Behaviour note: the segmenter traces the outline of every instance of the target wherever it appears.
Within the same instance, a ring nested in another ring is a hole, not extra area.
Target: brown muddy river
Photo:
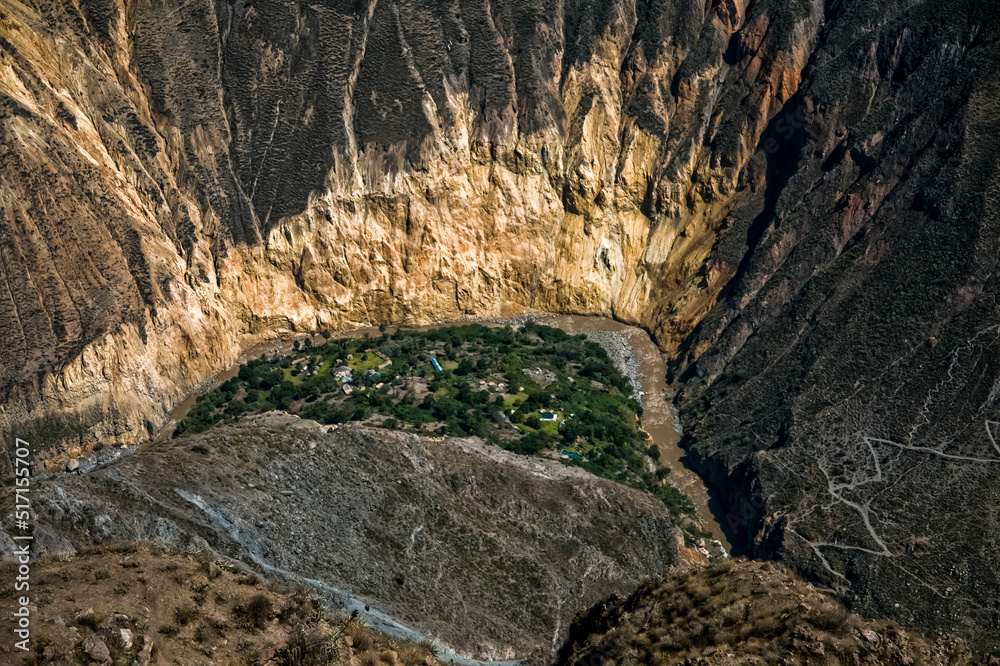
[[[565,315],[546,315],[538,317],[538,322],[560,328],[572,334],[616,333],[625,338],[639,361],[640,380],[643,393],[643,427],[660,450],[660,463],[671,470],[670,477],[695,505],[701,526],[723,545],[727,553],[731,550],[730,541],[713,509],[717,512],[716,504],[701,477],[686,466],[684,450],[679,445],[680,435],[675,424],[676,416],[668,395],[666,380],[666,360],[645,330],[602,317]]]
[[[560,328],[572,334],[584,334],[613,333],[622,336],[631,348],[638,362],[639,380],[643,394],[643,427],[660,450],[660,463],[671,470],[670,478],[691,500],[697,509],[699,521],[703,529],[722,544],[728,554],[731,550],[731,543],[723,527],[724,515],[703,480],[686,465],[684,450],[679,445],[680,436],[675,426],[676,418],[668,393],[666,382],[666,363],[663,355],[645,331],[604,317],[531,313],[539,323]],[[305,337],[289,338],[262,343],[246,351],[235,365],[206,382],[200,392],[207,390],[235,376],[241,363],[267,353],[293,353],[293,340]],[[194,405],[198,394],[196,393],[170,411],[171,421],[160,432],[157,439],[168,438],[176,425]],[[358,337],[370,334],[380,335],[376,328],[362,328],[335,333],[334,337]],[[510,320],[494,321],[464,320],[450,324],[476,323],[502,325]],[[450,323],[427,326],[403,327],[409,330],[425,330]],[[321,343],[323,338],[314,335],[314,343]]]

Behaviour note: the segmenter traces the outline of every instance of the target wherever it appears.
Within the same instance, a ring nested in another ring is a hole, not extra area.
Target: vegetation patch
[[[236,421],[244,415],[279,409],[326,424],[353,422],[429,435],[474,436],[518,454],[555,456],[594,474],[652,492],[668,506],[675,519],[695,513],[692,503],[666,480],[670,470],[655,465],[655,448],[641,427],[642,408],[630,384],[599,344],[556,328],[528,322],[518,327],[491,327],[475,324],[420,331],[401,331],[376,337],[331,339],[320,345],[296,342],[294,353],[286,356],[262,356],[241,366],[237,376],[201,397],[175,430],[175,436],[203,431],[217,423]]]
[[[216,559],[211,552],[192,554],[153,546],[129,547],[129,553],[113,543],[81,550],[79,555],[67,558],[43,558],[33,564],[33,587],[39,590],[38,612],[29,652],[20,655],[10,654],[3,664],[70,666],[102,663],[114,666],[141,664],[219,664],[227,666],[346,666],[362,662],[387,666],[435,666],[436,646],[390,637],[368,626],[358,618],[328,613],[319,599],[303,586],[295,589],[258,580],[251,592],[230,561]],[[113,585],[125,583],[129,587],[125,596],[112,595]],[[111,577],[94,580],[93,571],[110,569]],[[14,590],[0,592],[0,604],[12,600]],[[7,617],[4,630],[10,633],[15,623]],[[105,651],[109,658],[97,660],[91,655]],[[4,574],[14,565],[0,563]]]
[[[715,666],[782,664],[880,665],[887,664],[990,664],[989,658],[975,655],[966,642],[952,636],[940,636],[934,643],[887,620],[868,621],[847,611],[841,603],[798,578],[786,568],[776,563],[728,560],[714,566],[679,569],[662,578],[649,579],[628,597],[615,596],[579,615],[571,627],[557,662],[559,666],[614,666],[692,664]]]

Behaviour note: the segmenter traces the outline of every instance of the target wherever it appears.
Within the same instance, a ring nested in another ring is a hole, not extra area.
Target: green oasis
[[[522,455],[545,455],[581,467],[594,474],[649,491],[661,499],[677,519],[694,514],[693,504],[668,481],[669,470],[659,464],[659,451],[641,428],[642,406],[634,396],[630,380],[617,369],[602,346],[582,336],[529,321],[519,326],[458,325],[422,331],[399,331],[361,338],[332,338],[324,334],[324,343],[296,342],[294,353],[284,356],[262,356],[241,366],[237,376],[201,397],[178,426],[174,435],[200,432],[218,423],[237,420],[246,415],[278,409],[326,424],[356,423],[429,435],[476,436],[489,443]]]

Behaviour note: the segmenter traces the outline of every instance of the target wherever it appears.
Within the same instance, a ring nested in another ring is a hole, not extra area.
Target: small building
[[[350,377],[352,373],[351,367],[344,365],[336,367],[332,371],[332,373],[335,378],[341,378]]]
[[[345,385],[341,388],[343,388],[343,392],[347,395],[349,395],[353,392],[353,388],[349,385]]]

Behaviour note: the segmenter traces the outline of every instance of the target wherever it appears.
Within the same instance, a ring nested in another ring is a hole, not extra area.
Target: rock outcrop
[[[829,664],[833,665],[942,664],[957,666],[993,664],[992,659],[974,653],[965,641],[948,635],[932,640],[906,631],[890,621],[868,621],[847,611],[838,601],[802,581],[785,568],[775,564],[737,560],[710,567],[680,571],[647,582],[627,597],[613,597],[579,615],[571,628],[569,641],[561,649],[558,662],[561,666],[664,664],[697,664],[701,666],[763,666],[767,664]]]

